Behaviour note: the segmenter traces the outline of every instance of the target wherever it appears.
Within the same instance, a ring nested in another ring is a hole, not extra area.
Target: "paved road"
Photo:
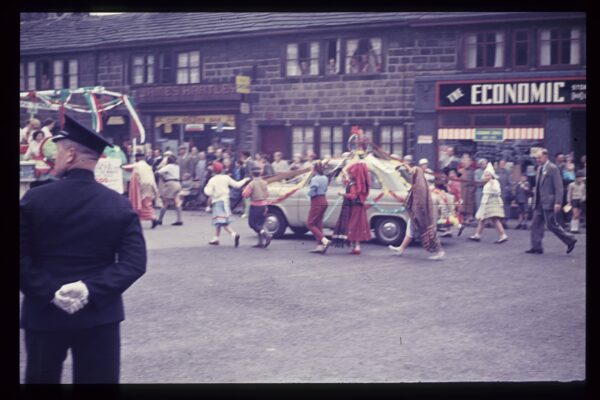
[[[392,255],[386,247],[366,243],[361,256],[348,255],[346,250],[331,248],[326,256],[306,253],[314,246],[311,235],[275,240],[267,250],[249,248],[255,239],[245,220],[237,220],[233,225],[242,235],[241,247],[235,250],[229,237],[218,247],[208,245],[212,232],[209,217],[199,212],[184,212],[184,227],[170,226],[175,212],[169,211],[163,226],[150,230],[144,222],[149,255],[148,272],[125,293],[126,321],[122,323],[122,383],[342,382],[547,381],[585,380],[585,235],[581,235],[573,254],[565,255],[565,246],[547,231],[544,256],[523,254],[529,246],[529,231],[508,230],[509,242],[496,246],[496,231],[487,228],[478,244],[465,239],[474,229],[469,227],[461,238],[442,239],[448,258],[441,262],[428,261],[425,250],[412,245],[403,256]],[[63,383],[71,383],[70,356],[66,362]],[[21,372],[25,353],[21,344]]]

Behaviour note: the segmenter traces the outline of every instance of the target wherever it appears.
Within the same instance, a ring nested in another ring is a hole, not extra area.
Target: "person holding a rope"
[[[250,205],[248,222],[250,227],[258,234],[258,243],[251,247],[260,248],[266,248],[270,243],[272,238],[270,234],[266,232],[263,226],[265,222],[265,218],[267,211],[267,199],[269,195],[267,182],[261,177],[261,168],[257,166],[252,169],[252,179],[248,185],[243,189],[242,196],[245,198],[250,198]]]
[[[313,169],[314,175],[311,179],[309,185],[310,188],[308,194],[311,199],[311,205],[308,217],[307,224],[308,229],[312,232],[316,239],[317,243],[317,247],[310,252],[313,253],[325,254],[331,243],[323,234],[323,218],[328,206],[326,195],[329,181],[327,176],[324,173],[324,167],[322,162],[319,160],[313,163]]]

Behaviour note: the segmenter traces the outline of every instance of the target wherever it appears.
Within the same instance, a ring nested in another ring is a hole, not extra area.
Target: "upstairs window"
[[[177,72],[177,84],[191,84],[200,82],[200,55],[199,51],[193,51],[191,52],[178,53]]]
[[[381,38],[362,38],[360,39],[350,39],[346,41],[346,73],[350,74],[367,73],[374,73],[381,72],[382,68],[382,58],[381,53],[382,51]]]
[[[289,76],[312,75],[319,75],[319,42],[304,42],[302,43],[288,43],[286,50],[286,75]]]
[[[565,65],[579,65],[581,62],[581,30],[578,28],[559,28],[555,29],[546,29],[540,30],[540,66]]]
[[[505,36],[503,32],[494,32],[472,33],[466,35],[465,45],[466,61],[466,67],[471,69],[476,68],[499,68],[504,66]]]
[[[330,75],[339,74],[340,72],[341,57],[340,54],[340,39],[334,40],[328,40],[326,46],[326,52],[327,52],[325,60],[326,60],[325,73],[326,75]]]
[[[36,88],[36,66],[35,62],[28,62],[27,65],[26,69],[25,82],[27,83],[26,90],[35,90]]]
[[[172,83],[172,74],[171,53],[160,53],[158,59],[158,79],[159,83]]]
[[[51,76],[50,71],[50,62],[48,61],[40,61],[39,63],[40,77],[40,84],[37,86],[42,90],[46,90],[51,89],[50,76]]]
[[[530,30],[518,30],[514,32],[513,51],[513,63],[515,67],[525,67],[530,65],[531,42],[530,37]]]
[[[78,86],[78,62],[75,58],[70,60],[55,60],[53,64],[53,83],[54,89],[65,89],[63,88],[76,89]]]
[[[133,84],[143,84],[145,83],[150,84],[155,82],[154,77],[155,63],[155,59],[154,55],[135,55],[132,60],[132,66]]]

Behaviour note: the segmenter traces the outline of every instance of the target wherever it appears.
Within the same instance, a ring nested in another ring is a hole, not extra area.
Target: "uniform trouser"
[[[62,373],[63,363],[67,356],[67,349],[71,349],[73,364],[73,383],[119,383],[120,359],[120,343],[119,322],[75,331],[63,331],[57,332],[25,330],[25,345],[27,356],[27,361],[25,375],[25,383],[33,383],[56,384],[60,383]]]
[[[564,243],[568,246],[575,241],[574,237],[566,232],[556,221],[556,216],[553,210],[544,210],[538,205],[533,212],[531,227],[531,241],[532,249],[542,250],[542,240],[544,236],[544,227],[547,227],[551,231]]]
[[[260,233],[263,228],[265,221],[265,217],[267,210],[267,206],[258,206],[250,205],[249,216],[248,221],[249,225],[256,233]]]
[[[311,198],[311,206],[308,217],[307,222],[307,226],[314,236],[319,244],[321,243],[324,236],[323,231],[323,218],[328,206],[327,198],[322,194],[321,196],[315,196]]]

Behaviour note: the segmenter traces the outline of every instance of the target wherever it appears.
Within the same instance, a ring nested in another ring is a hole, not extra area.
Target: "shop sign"
[[[185,127],[185,131],[204,131],[204,124],[186,124]]]
[[[125,123],[125,121],[123,117],[121,116],[112,116],[108,118],[107,125],[124,125]]]
[[[235,77],[236,91],[237,93],[248,94],[251,92],[250,88],[251,82],[251,78],[248,76],[238,75]]]
[[[235,115],[185,115],[181,116],[157,116],[154,120],[154,127],[158,128],[164,125],[164,133],[172,133],[172,124],[187,125],[207,125],[205,124],[215,125],[219,123],[230,126],[235,126]]]
[[[533,78],[531,79],[485,80],[477,81],[442,81],[436,83],[437,102],[436,107],[440,109],[511,108],[560,106],[586,107],[586,79],[578,78]]]
[[[243,103],[240,103],[240,113],[245,114],[249,114],[250,112],[250,104],[245,102],[241,102]]]
[[[433,142],[433,136],[431,135],[418,135],[417,140],[417,144],[432,144]]]
[[[501,129],[484,129],[476,128],[475,131],[474,141],[497,142],[502,142],[504,138],[504,129],[500,128]]]
[[[166,85],[157,86],[139,87],[135,89],[133,94],[137,103],[179,102],[201,101],[222,100],[238,100],[242,97],[236,91],[236,85],[232,83],[225,83],[221,84],[201,84],[179,85],[166,86]]]

